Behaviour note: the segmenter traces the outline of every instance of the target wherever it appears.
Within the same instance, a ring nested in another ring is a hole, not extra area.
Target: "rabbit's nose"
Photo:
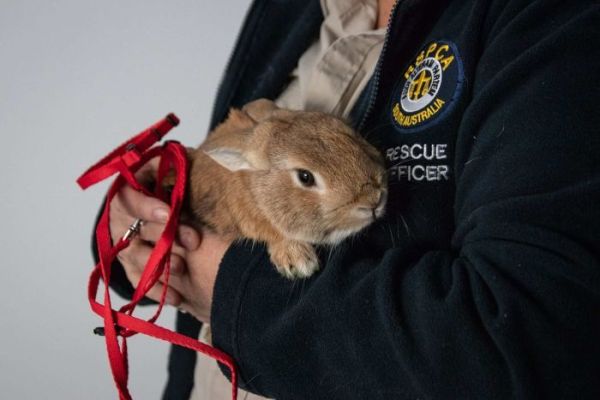
[[[369,206],[365,205],[357,207],[358,212],[366,216],[371,216],[374,220],[382,216],[387,200],[387,191],[382,190],[375,196],[371,200],[368,205]]]

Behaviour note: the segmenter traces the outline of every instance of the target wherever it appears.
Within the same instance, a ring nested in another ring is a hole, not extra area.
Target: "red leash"
[[[104,318],[104,327],[94,331],[104,335],[112,374],[119,393],[120,400],[128,400],[132,398],[127,386],[128,376],[127,345],[126,339],[138,333],[145,334],[204,354],[218,361],[228,367],[231,373],[232,391],[232,399],[237,400],[237,377],[235,364],[230,356],[219,350],[189,337],[167,329],[155,324],[164,304],[170,268],[170,255],[176,232],[181,208],[184,198],[188,166],[185,148],[176,142],[168,141],[159,147],[151,147],[179,123],[179,119],[172,113],[163,119],[124,143],[87,170],[77,181],[81,188],[85,189],[119,172],[119,174],[109,190],[104,209],[96,229],[96,235],[99,258],[99,262],[92,271],[88,286],[88,296],[92,311]],[[170,212],[168,221],[147,263],[130,302],[116,310],[112,308],[109,287],[112,264],[118,253],[129,245],[131,238],[122,238],[113,246],[109,228],[109,214],[111,201],[121,188],[127,184],[148,196],[153,196],[170,203]],[[154,285],[164,273],[165,283],[156,313],[147,321],[133,316],[133,312],[138,303]],[[143,165],[155,157],[160,157],[155,193],[151,193],[136,180],[134,174]],[[169,199],[160,183],[171,169],[176,172],[176,182]],[[96,300],[100,279],[104,280],[104,305]]]

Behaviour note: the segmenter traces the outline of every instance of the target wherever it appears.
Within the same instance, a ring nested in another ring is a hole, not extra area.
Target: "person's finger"
[[[156,243],[159,239],[163,232],[165,227],[165,223],[160,223],[144,221],[139,231],[139,238],[147,242]]]
[[[173,306],[177,306],[181,303],[182,299],[181,294],[169,285],[166,289],[167,291],[165,297],[165,303]],[[163,291],[165,287],[163,283],[157,282],[146,294],[145,296],[159,303],[161,298]],[[132,286],[136,287],[140,280],[141,274],[137,276],[137,282]]]
[[[186,266],[184,258],[180,256],[175,254],[171,254],[170,261],[170,273],[175,276],[178,276],[183,274],[186,270]]]
[[[201,240],[200,233],[193,228],[185,225],[180,225],[178,229],[178,236],[177,234],[178,241],[186,250],[191,251],[196,250],[200,244]]]
[[[139,238],[143,241],[149,242],[146,249],[136,254],[131,254],[132,262],[139,266],[143,259],[149,257],[154,244],[159,240],[164,230],[165,224],[151,222],[149,223],[144,223],[140,229]],[[188,250],[181,246],[174,244],[171,250],[171,274],[178,275],[184,273],[186,267],[184,258]],[[192,231],[191,233],[184,233],[184,235],[198,236],[191,228],[188,229],[180,227],[180,232],[183,228],[183,232]],[[184,236],[185,240],[187,241],[188,236]],[[193,240],[198,240],[196,236]],[[138,247],[134,247],[135,250]]]
[[[122,208],[121,212],[137,218],[139,218],[146,222],[151,222],[164,223],[168,220],[169,214],[169,206],[165,203],[155,198],[147,196],[142,193],[137,191],[128,185],[126,185],[121,189],[117,195],[118,200],[115,204],[116,207]]]
[[[124,267],[127,276],[129,279],[129,274],[141,274],[145,267],[151,255],[153,248],[149,245],[139,240],[134,240],[128,248],[119,253],[118,257]],[[171,254],[170,263],[171,273],[175,275],[180,275],[184,273],[186,268],[184,259],[182,256],[175,254]]]
[[[164,222],[168,219],[169,211],[168,205],[161,201],[155,198],[147,196],[127,185],[121,189],[117,195],[112,201],[110,207],[110,225],[111,235],[114,242],[118,241],[125,233],[136,219],[141,219],[147,222]],[[154,158],[142,166],[136,173],[136,177],[141,184],[147,185],[156,179],[156,174],[158,166],[158,158]]]
[[[174,306],[179,306],[180,303],[181,305],[182,297],[179,292],[178,292],[170,286],[167,289],[165,300],[166,304]],[[164,289],[164,284],[158,282],[147,292],[146,297],[150,298],[159,303]]]
[[[128,281],[132,284],[133,287],[136,287],[139,281],[145,265],[144,257],[148,258],[151,252],[151,248],[143,242],[134,239],[130,242],[129,246],[117,254],[117,258],[122,266]],[[113,240],[116,240],[113,236]]]
[[[128,279],[134,287],[137,287],[146,264],[152,250],[150,246],[146,245],[139,241],[133,241],[127,252],[120,252],[119,258],[123,266]],[[171,265],[171,277],[173,278],[183,273],[184,269],[184,262],[182,258],[178,256],[172,256]],[[181,301],[182,296],[173,288],[170,285],[167,291],[166,303],[177,306]],[[147,297],[159,302],[161,293],[163,287],[162,283],[158,283],[148,292]]]
[[[139,240],[133,240],[128,247],[120,252],[117,257],[123,266],[128,279],[133,283],[134,275],[139,275],[144,269],[146,263],[152,251],[152,247]]]
[[[173,289],[180,293],[182,293],[185,291],[183,281],[190,278],[184,274],[176,274],[172,273],[169,277],[168,286]],[[166,282],[166,275],[162,274],[159,278],[159,282],[163,284],[167,283]]]
[[[147,162],[142,166],[140,168],[135,174],[136,179],[141,183],[144,184],[155,181],[156,179],[159,163],[159,158],[155,157]]]
[[[177,239],[177,245],[184,251],[191,251],[197,249],[200,243],[200,234],[194,229],[188,226],[182,225],[178,226]],[[144,222],[140,229],[139,237],[143,240],[153,243],[157,243],[165,228],[165,223],[148,222]]]
[[[185,248],[175,242],[171,250],[171,253],[179,256],[185,258],[187,251]]]

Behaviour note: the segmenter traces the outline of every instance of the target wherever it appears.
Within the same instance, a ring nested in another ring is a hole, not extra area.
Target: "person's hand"
[[[169,280],[169,289],[172,289],[181,296],[180,309],[191,314],[202,322],[209,323],[213,294],[214,285],[221,260],[232,242],[232,239],[220,236],[214,233],[204,230],[201,235],[200,245],[196,250],[186,251],[184,254],[184,260],[187,267],[183,273],[171,276]]]
[[[118,258],[124,268],[127,277],[134,287],[136,287],[153,248],[164,228],[169,215],[169,206],[156,198],[148,197],[126,185],[112,201],[110,209],[110,229],[113,243],[115,243],[123,236],[135,219],[139,218],[144,221],[139,233],[135,236],[128,247],[119,253]],[[171,277],[186,274],[186,254],[190,251],[196,249],[200,243],[200,236],[193,228],[186,226],[179,226],[177,239],[174,244],[171,259]],[[143,184],[151,182],[155,179],[158,162],[156,158],[144,166],[136,175],[139,182]],[[182,300],[182,295],[169,285],[166,296],[166,303],[179,307]],[[158,283],[148,292],[147,297],[159,301],[163,288],[163,283]]]

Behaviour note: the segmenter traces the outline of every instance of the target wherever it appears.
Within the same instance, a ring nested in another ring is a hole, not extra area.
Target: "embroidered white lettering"
[[[424,159],[428,160],[441,159],[447,159],[446,148],[447,150],[447,144],[421,144],[417,143],[412,145],[404,145],[388,148],[386,151],[386,158],[390,161],[406,160],[410,159],[415,160]]]
[[[431,182],[438,181],[445,181],[449,179],[449,167],[446,165],[405,165],[401,164],[392,167],[388,170],[390,178],[390,184],[394,181],[407,181],[411,182],[414,181],[418,182],[423,181]]]

